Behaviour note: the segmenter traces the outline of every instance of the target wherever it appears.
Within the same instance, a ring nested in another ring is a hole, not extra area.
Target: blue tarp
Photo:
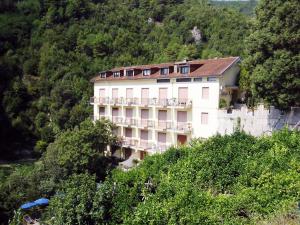
[[[46,198],[39,198],[41,199],[36,199],[38,200],[34,201],[35,204],[40,205],[48,205],[49,204],[49,200]]]
[[[19,208],[24,209],[29,209],[38,205],[34,202],[29,202],[27,203],[26,203],[20,206],[22,207]]]
[[[49,200],[46,198],[40,198],[33,202],[29,202],[22,205],[21,206],[20,208],[23,209],[28,209],[38,206],[47,205],[49,204]]]

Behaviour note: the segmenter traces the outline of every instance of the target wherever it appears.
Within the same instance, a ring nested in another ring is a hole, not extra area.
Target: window
[[[105,96],[105,89],[99,89],[99,97],[104,98]]]
[[[126,88],[126,98],[129,99],[133,99],[133,88]]]
[[[209,77],[208,76],[207,81],[213,82],[217,81],[217,78],[215,77]]]
[[[118,108],[113,108],[112,111],[112,115],[113,117],[117,117],[119,113],[119,112]]]
[[[158,132],[158,142],[161,143],[166,143],[166,133],[164,133]]]
[[[202,99],[209,99],[209,87],[202,87]]]
[[[107,73],[103,72],[101,73],[100,74],[101,79],[102,78],[106,78],[106,74]]]
[[[133,116],[133,109],[131,108],[126,108],[125,114],[126,112],[125,116],[126,114],[126,118],[132,118]]]
[[[119,136],[119,129],[120,128],[116,127],[115,128],[114,127],[112,131],[114,135]]]
[[[147,130],[141,130],[140,132],[140,136],[141,140],[148,140],[148,137],[149,135]]]
[[[131,128],[125,128],[125,137],[130,137],[128,138],[132,137],[132,133],[133,133]]]
[[[157,83],[169,83],[170,81],[170,79],[157,79]]]
[[[168,75],[169,73],[169,68],[161,68],[160,70],[160,74],[163,75]]]
[[[161,121],[166,121],[167,119],[167,111],[165,110],[159,110],[158,113],[158,120]]]
[[[120,71],[115,71],[117,72],[113,72],[113,77],[120,77]]]
[[[181,66],[180,69],[180,73],[183,74],[188,74],[189,72],[189,66]]]
[[[144,69],[143,72],[143,76],[150,76],[151,72],[151,69]]]
[[[103,116],[104,114],[105,116],[105,107],[99,107],[99,115]]]
[[[112,98],[114,99],[118,98],[118,88],[113,88],[112,91]]]
[[[179,87],[178,90],[178,100],[179,102],[177,103],[182,104],[180,103],[185,104],[188,100],[188,87]]]
[[[176,82],[191,82],[191,78],[178,78],[177,77]]]
[[[126,76],[130,77],[133,76],[134,76],[134,70],[127,70],[126,72]]]
[[[194,82],[202,82],[202,78],[194,78]]]
[[[202,112],[201,115],[201,124],[205,125],[208,124],[208,113]]]
[[[187,121],[187,111],[177,111],[177,122],[182,123],[188,122]]]

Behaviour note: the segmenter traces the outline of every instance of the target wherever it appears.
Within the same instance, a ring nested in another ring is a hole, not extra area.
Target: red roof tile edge
[[[131,80],[144,79],[175,78],[199,77],[210,76],[220,76],[226,72],[230,68],[235,64],[240,61],[240,57],[228,57],[224,58],[208,59],[185,61],[187,62],[177,62],[169,63],[153,64],[132,66],[115,68],[100,73],[110,73],[110,76],[103,78],[101,78],[99,74],[90,80],[92,82],[106,81]],[[174,71],[166,75],[161,75],[159,72],[159,68],[172,67],[174,68],[174,65],[180,65],[191,65],[196,66],[194,71],[187,74],[181,74]],[[126,70],[132,69],[141,71],[137,75],[129,77],[128,76],[114,77],[112,75],[113,72],[119,71],[123,71]],[[144,69],[156,69],[156,72],[148,76],[143,76],[141,70]]]

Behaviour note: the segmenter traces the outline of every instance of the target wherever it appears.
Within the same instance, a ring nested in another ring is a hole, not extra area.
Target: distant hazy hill
[[[256,6],[258,1],[254,0],[247,0],[249,1],[241,0],[211,0],[211,3],[214,5],[222,7],[227,7],[234,8],[240,12],[247,15],[252,16],[254,15],[254,10]]]

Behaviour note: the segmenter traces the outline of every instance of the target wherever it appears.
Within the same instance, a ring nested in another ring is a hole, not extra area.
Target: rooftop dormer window
[[[169,73],[169,68],[161,68],[160,71],[160,75],[168,75]]]
[[[116,71],[114,72],[113,73],[113,77],[120,77],[120,71]]]
[[[100,74],[100,78],[106,78],[106,72],[101,72]]]
[[[134,76],[134,70],[126,70],[126,75],[127,77],[131,77]]]
[[[189,72],[189,66],[180,66],[179,70],[181,74],[188,74]]]
[[[143,72],[143,76],[150,76],[151,72],[151,69],[144,69]]]

